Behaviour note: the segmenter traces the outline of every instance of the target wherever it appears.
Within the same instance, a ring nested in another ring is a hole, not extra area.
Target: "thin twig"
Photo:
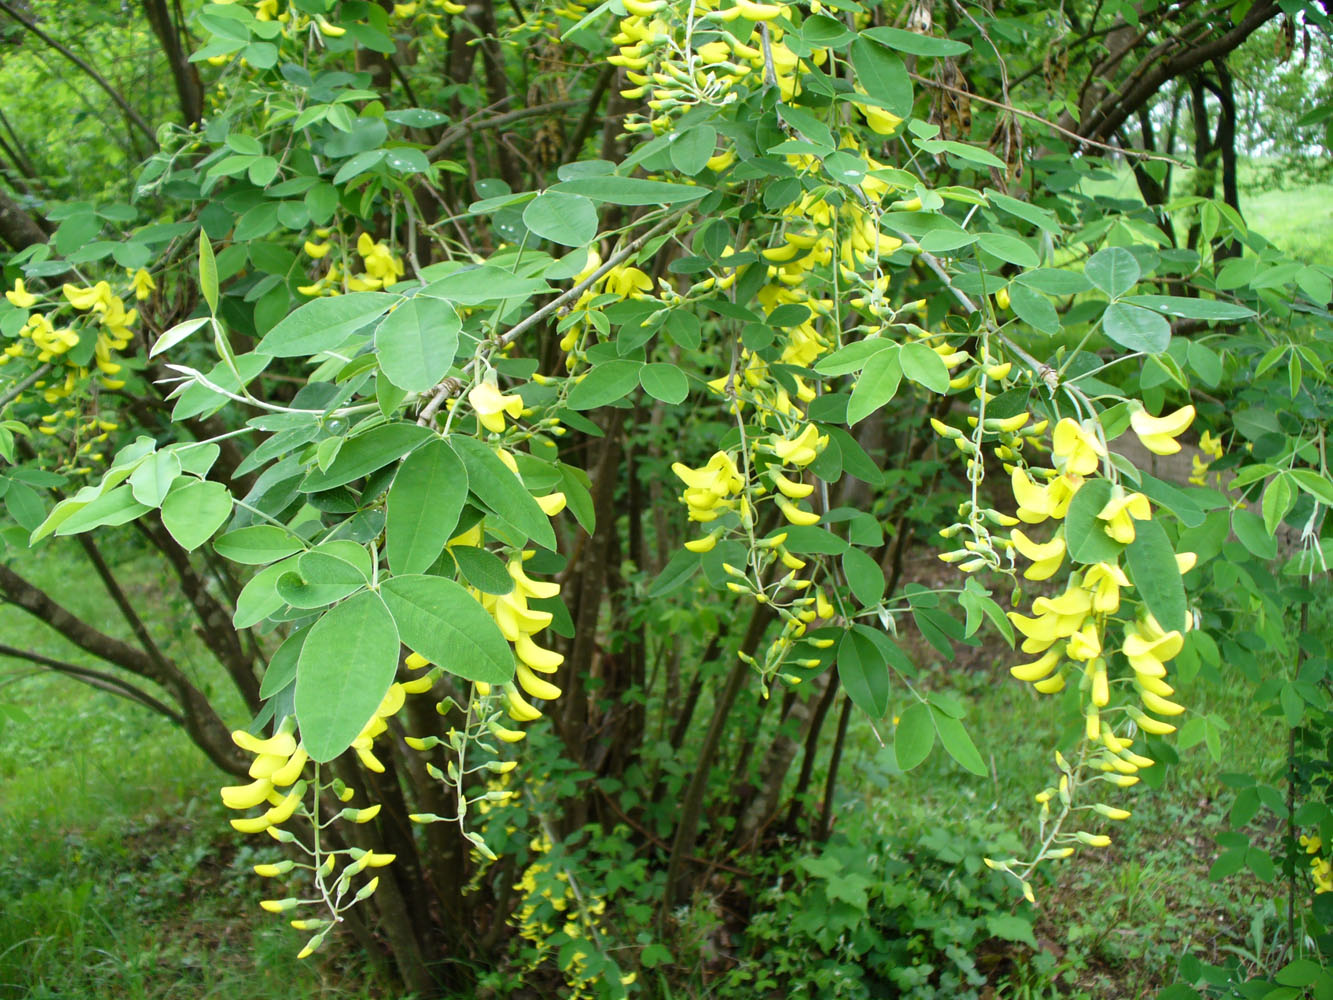
[[[1091,146],[1121,155],[1165,162],[1180,166],[1189,166],[1183,161],[1170,157],[1148,152],[1106,144],[1080,135],[1032,112],[1019,108],[1007,103],[983,97],[970,91],[921,76],[913,72],[909,72],[909,77],[922,84],[966,97],[977,102],[1001,109],[1036,122],[1049,128],[1081,144]]]
[[[512,341],[532,326],[540,322],[567,302],[575,299],[614,268],[618,266],[644,246],[652,238],[675,223],[686,210],[682,208],[670,214],[655,226],[614,254],[592,274],[536,311],[491,342],[496,349]],[[437,388],[419,414],[418,425],[428,426],[442,405],[456,390],[455,386],[446,383]],[[475,366],[475,359],[464,367],[465,372]]]
[[[160,714],[179,726],[184,724],[184,718],[172,708],[133,685],[111,674],[50,658],[40,654],[0,644],[0,655],[31,662],[60,673],[68,675],[98,689],[112,693],[135,702]]]
[[[478,132],[496,128],[527,118],[580,105],[585,102],[581,99],[564,99],[536,106],[518,109],[483,120],[466,119],[446,131],[435,145],[426,153],[427,159],[433,162],[441,157],[448,148],[460,139]]]
[[[152,128],[142,116],[97,70],[67,47],[46,33],[35,23],[13,8],[10,4],[0,0],[0,10],[22,25],[53,49],[77,66],[101,88],[105,91],[133,124],[147,139],[153,149],[157,148],[156,135]]]
[[[0,395],[0,412],[9,403],[46,374],[51,369],[51,365],[48,361],[40,366],[2,395]]]

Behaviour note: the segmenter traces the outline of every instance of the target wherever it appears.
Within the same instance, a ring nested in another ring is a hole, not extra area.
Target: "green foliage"
[[[888,995],[913,998],[974,997],[1037,948],[1030,905],[1015,909],[1002,877],[985,869],[983,858],[1008,840],[1000,827],[979,824],[965,828],[938,828],[907,839],[857,825],[833,838],[821,851],[774,862],[774,870],[756,874],[773,887],[757,893],[736,966],[717,987],[717,997],[744,997],[778,990],[855,998]]]

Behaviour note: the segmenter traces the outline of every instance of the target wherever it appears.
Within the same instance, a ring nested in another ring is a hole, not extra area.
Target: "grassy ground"
[[[1174,982],[1178,959],[1188,951],[1207,963],[1224,964],[1240,951],[1252,952],[1260,963],[1285,910],[1284,885],[1262,883],[1246,872],[1216,883],[1207,874],[1219,851],[1214,837],[1226,831],[1231,795],[1219,779],[1223,772],[1276,773],[1285,757],[1285,731],[1276,720],[1254,714],[1240,686],[1228,691],[1200,683],[1178,686],[1192,712],[1219,715],[1233,727],[1223,740],[1220,765],[1200,745],[1181,752],[1179,764],[1167,768],[1163,786],[1109,793],[1106,802],[1132,810],[1131,820],[1101,825],[1115,839],[1110,849],[1081,849],[1070,860],[1048,864],[1036,882],[1036,933],[1043,955],[1019,949],[1016,973],[995,997],[1067,997],[1082,1000],[1139,1000]],[[1059,776],[1051,765],[1051,748],[1060,745],[1065,720],[1056,697],[1042,696],[1008,677],[1007,666],[1017,659],[1002,645],[988,645],[947,664],[931,649],[916,650],[918,663],[928,665],[922,687],[954,693],[969,707],[966,723],[993,772],[988,779],[974,777],[955,764],[938,746],[925,764],[906,774],[896,771],[891,751],[877,750],[867,723],[860,723],[857,756],[848,761],[848,779],[843,809],[876,810],[891,801],[892,821],[904,830],[948,828],[976,832],[996,823],[1017,833],[1028,846],[1036,842],[1037,808],[1032,795]],[[1268,828],[1250,829],[1255,843],[1278,854],[1283,830],[1270,815]]]
[[[1247,224],[1284,252],[1308,263],[1327,264],[1333,257],[1333,184],[1301,183],[1293,180],[1280,187],[1261,186],[1254,170],[1243,168],[1239,172],[1240,206]],[[1105,179],[1085,182],[1083,190],[1111,197],[1141,200],[1137,186],[1131,173],[1126,168]],[[1183,193],[1188,174],[1180,173],[1175,186],[1177,193]]]
[[[215,790],[222,776],[186,738],[167,721],[128,702],[59,677],[39,674],[13,661],[0,661],[0,866],[0,997],[4,1000],[156,1000],[173,997],[320,998],[383,996],[356,966],[295,964],[293,933],[257,909],[262,888],[248,867],[257,859],[229,829]],[[23,559],[22,571],[56,590],[73,606],[110,631],[117,631],[114,613],[95,587],[67,583],[88,579],[84,565],[72,545]],[[0,605],[0,629],[8,644],[87,663],[41,624],[13,608]],[[131,591],[137,601],[165,599],[139,574],[140,585]],[[162,640],[189,652],[186,641],[163,633]]]

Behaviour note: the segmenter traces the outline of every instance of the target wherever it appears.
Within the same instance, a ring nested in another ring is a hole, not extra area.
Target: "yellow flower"
[[[1120,603],[1119,591],[1121,587],[1130,586],[1130,581],[1118,565],[1102,562],[1094,565],[1085,572],[1082,586],[1093,593],[1092,610],[1100,614],[1113,614],[1118,610]]]
[[[22,309],[31,308],[38,300],[36,296],[26,290],[22,278],[15,280],[15,286],[13,290],[4,292],[6,299],[15,306]]]
[[[1159,418],[1152,417],[1145,410],[1139,409],[1131,415],[1131,426],[1145,448],[1155,454],[1164,456],[1173,454],[1179,451],[1181,446],[1175,439],[1188,428],[1195,416],[1195,409],[1191,404]]]
[[[1051,513],[1052,506],[1047,486],[1038,486],[1023,468],[1015,466],[1011,478],[1011,488],[1018,505],[1017,514],[1018,518],[1025,523],[1037,524],[1047,519]]]
[[[1199,450],[1210,456],[1215,460],[1223,457],[1223,450],[1221,439],[1213,436],[1209,431],[1204,431],[1201,436],[1199,442]]]
[[[1018,552],[1034,563],[1023,574],[1026,579],[1037,581],[1048,579],[1058,569],[1064,558],[1066,547],[1064,539],[1059,535],[1045,543],[1036,543],[1029,539],[1022,531],[1014,529],[1011,538]]]
[[[478,384],[468,394],[468,399],[484,428],[495,433],[502,433],[505,429],[504,415],[508,414],[510,418],[516,420],[522,412],[523,402],[519,396],[502,394],[493,382],[487,381]]]
[[[1148,520],[1151,516],[1151,507],[1146,497],[1140,493],[1125,494],[1122,488],[1116,486],[1111,498],[1098,514],[1098,518],[1107,522],[1105,530],[1115,541],[1126,545],[1134,541],[1136,532],[1132,520]]]
[[[1081,424],[1071,418],[1064,418],[1058,422],[1054,431],[1052,444],[1054,461],[1057,469],[1075,476],[1086,476],[1096,472],[1101,458],[1105,457],[1106,452],[1100,441]]]
[[[132,273],[132,283],[136,300],[143,301],[149,298],[152,291],[156,290],[156,285],[152,277],[147,270],[140,268]]]

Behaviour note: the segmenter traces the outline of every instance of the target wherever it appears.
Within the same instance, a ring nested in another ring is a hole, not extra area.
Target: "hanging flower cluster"
[[[1122,788],[1138,783],[1138,771],[1154,763],[1136,749],[1135,733],[1167,734],[1176,728],[1164,720],[1184,712],[1167,680],[1166,664],[1183,650],[1183,632],[1165,629],[1141,602],[1127,608],[1122,598],[1134,588],[1119,558],[1136,537],[1139,525],[1153,518],[1152,503],[1141,493],[1128,491],[1117,481],[1098,422],[1060,418],[1045,441],[1046,421],[1031,423],[1030,413],[998,419],[972,418],[971,436],[935,420],[934,427],[943,440],[966,441],[970,478],[978,482],[981,448],[988,443],[1009,473],[1015,516],[987,510],[940,533],[953,541],[965,532],[963,544],[941,556],[968,573],[985,568],[1015,570],[1023,559],[1022,578],[1039,582],[1053,577],[1069,557],[1071,540],[1089,550],[1089,538],[1067,538],[1067,517],[1081,493],[1096,497],[1090,530],[1101,533],[1110,544],[1091,546],[1099,558],[1076,565],[1062,593],[1034,598],[1030,615],[1013,610],[1007,615],[1022,639],[1020,651],[1037,658],[1011,666],[1010,673],[1042,694],[1053,694],[1077,683],[1085,726],[1076,760],[1056,754],[1059,783],[1039,793],[1042,852],[1024,865],[1012,859],[991,864],[1016,876],[1030,896],[1027,876],[1039,861],[1067,856],[1078,846],[1109,846],[1110,836],[1082,830],[1067,833],[1063,827],[1078,811],[1123,820],[1130,812],[1099,802],[1084,806],[1077,801],[1080,789],[1098,781]],[[1176,438],[1188,428],[1195,413],[1190,406],[1158,419],[1136,412],[1130,424],[1145,448],[1164,456],[1180,449]],[[1023,459],[1024,451],[1049,451],[1050,467],[1033,466]],[[1177,569],[1186,573],[1195,563],[1194,553],[1176,553]],[[991,535],[989,526],[1010,527],[1008,537]],[[1044,539],[1039,536],[1046,524],[1054,526]],[[988,397],[978,394],[983,410]]]
[[[359,878],[368,870],[390,865],[396,856],[355,847],[330,848],[328,830],[338,822],[361,824],[375,820],[381,805],[348,806],[333,812],[327,802],[349,803],[356,793],[337,778],[329,778],[323,766],[311,761],[296,737],[296,719],[284,719],[273,736],[264,740],[242,730],[232,733],[234,743],[256,757],[249,768],[250,784],[224,787],[220,793],[227,808],[244,811],[261,808],[257,814],[231,820],[231,825],[242,834],[265,833],[301,857],[255,865],[258,876],[306,882],[308,895],[263,900],[260,907],[271,913],[289,915],[293,928],[313,934],[297,957],[305,958],[317,950],[347,909],[375,893],[379,877]],[[387,730],[387,720],[401,710],[407,694],[428,691],[434,679],[428,675],[403,683],[394,682],[351,746],[363,766],[377,774],[386,770],[374,753],[374,740]],[[297,830],[287,827],[294,820]],[[312,910],[317,916],[302,915]]]
[[[361,269],[355,272],[349,267],[345,276],[337,260],[332,261],[327,271],[310,284],[297,287],[301,294],[314,297],[391,288],[405,273],[404,263],[383,241],[377,242],[364,230],[357,238],[355,252],[361,259]],[[333,231],[327,228],[316,228],[313,233],[314,238],[304,243],[304,253],[316,260],[321,260],[329,255],[335,244]]]

